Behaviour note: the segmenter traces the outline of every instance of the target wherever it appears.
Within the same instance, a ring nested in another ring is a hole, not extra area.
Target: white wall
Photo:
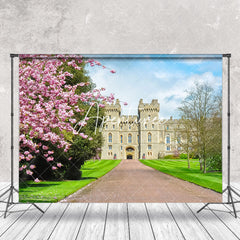
[[[120,1],[102,0],[95,1],[91,0],[85,1],[43,0],[39,1],[27,0],[0,0],[0,107],[1,111],[0,118],[0,165],[0,181],[7,181],[10,177],[10,62],[9,53],[120,53],[204,53],[232,53],[231,66],[232,99],[231,97],[232,120],[231,124],[232,130],[232,148],[231,153],[232,159],[232,179],[240,181],[240,124],[239,120],[240,114],[240,47],[240,0],[227,1],[223,0],[204,0],[196,2],[195,0],[175,0],[169,1],[161,0],[137,0],[133,1],[125,0]],[[224,158],[226,158],[226,100],[224,106],[224,131],[223,135],[224,145]],[[226,68],[224,74],[224,92],[226,89]],[[17,147],[18,141],[16,136],[15,141]],[[16,110],[19,108],[16,103]],[[18,129],[16,120],[16,129]]]

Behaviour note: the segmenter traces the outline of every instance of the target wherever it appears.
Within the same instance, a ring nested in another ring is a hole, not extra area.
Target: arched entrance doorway
[[[135,155],[135,149],[132,147],[127,147],[126,150],[126,159],[134,159]]]

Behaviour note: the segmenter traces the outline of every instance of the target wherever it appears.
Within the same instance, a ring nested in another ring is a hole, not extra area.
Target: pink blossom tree
[[[88,64],[93,67],[107,68],[97,61],[92,59],[86,59],[77,55],[58,55],[54,56],[42,55],[21,55],[19,66],[19,91],[20,113],[20,151],[19,156],[20,166],[19,171],[32,177],[35,167],[35,163],[38,155],[44,158],[51,168],[52,171],[56,171],[62,168],[63,164],[54,157],[54,152],[58,149],[68,153],[72,143],[69,139],[69,135],[79,137],[90,142],[95,138],[81,131],[77,131],[76,124],[82,124],[83,121],[86,126],[88,122],[84,117],[87,108],[83,106],[92,106],[97,105],[103,108],[105,103],[111,103],[114,99],[113,95],[107,96],[102,95],[103,89],[87,88],[92,84],[88,81],[79,82],[79,80],[71,81],[74,77],[72,73],[65,69],[73,69],[74,73],[83,72],[83,67]],[[85,120],[78,123],[80,118]],[[115,73],[114,69],[109,72]],[[35,181],[39,181],[38,177]]]

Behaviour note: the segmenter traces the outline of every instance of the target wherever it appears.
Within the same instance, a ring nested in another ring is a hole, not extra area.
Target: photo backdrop
[[[20,55],[19,72],[20,131],[19,174],[20,191],[19,198],[21,202],[185,202],[210,202],[221,201],[222,181],[222,55],[26,55]]]

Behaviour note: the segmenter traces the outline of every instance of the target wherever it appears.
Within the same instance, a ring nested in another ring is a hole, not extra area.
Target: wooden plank
[[[123,240],[129,239],[128,217],[127,210],[127,204],[125,203],[111,203],[108,208],[108,212],[107,216],[105,229],[104,240],[112,240],[114,235],[114,239]]]
[[[147,203],[146,206],[147,206],[147,210],[149,214],[150,220],[152,224],[154,234],[157,240],[158,239],[184,239],[184,238],[169,210],[166,204],[164,203]]]
[[[80,230],[78,234],[76,239],[83,240],[83,239],[90,240],[94,240],[103,239],[104,230],[107,207],[107,203],[91,203],[88,208],[86,214],[80,227]]]
[[[0,182],[0,196],[7,188],[8,187],[10,186],[10,183],[8,182]]]
[[[221,239],[225,240],[226,239],[230,240],[234,240],[238,239],[216,216],[213,212],[208,210],[206,211],[203,210],[203,211],[197,214],[195,213],[204,205],[201,203],[191,203],[187,204],[189,207],[205,228],[213,238],[213,239],[217,239],[221,240]],[[221,232],[218,230],[221,229]]]
[[[49,239],[55,240],[56,239],[60,239],[69,240],[76,239],[76,238],[84,216],[87,209],[88,204],[86,203],[71,203],[66,210],[60,220],[56,227],[52,233]]]
[[[5,201],[1,203],[0,204],[0,217],[4,217],[3,216],[5,212],[6,206],[10,192],[8,192],[5,196],[4,198],[1,198]],[[15,190],[13,193],[13,198],[14,202],[18,202],[15,200],[18,199],[18,194]],[[8,209],[8,211],[12,211],[10,210],[17,204],[12,204],[14,205],[10,205]],[[27,205],[24,204],[22,208],[21,207],[22,211],[25,207],[23,207]],[[6,187],[5,192],[7,189]]]
[[[7,212],[7,216],[4,220],[3,217],[3,215],[0,223],[0,237],[18,220],[25,212],[26,211],[30,208],[31,205],[29,204],[16,204],[15,206],[14,204],[10,210],[12,210]]]
[[[232,182],[232,186],[237,189],[238,193],[240,190],[240,182]]]
[[[44,214],[34,227],[29,232],[24,239],[25,240],[32,240],[32,239],[36,240],[40,240],[48,239],[48,238],[57,224],[62,215],[66,209],[68,205],[69,204],[58,203],[54,203],[56,204],[51,204],[51,205]]]
[[[180,229],[183,234],[185,239],[193,240],[212,239],[211,237],[204,227],[203,227],[192,213],[190,209],[183,203],[169,203],[167,204],[172,214]]]
[[[130,239],[132,240],[136,239],[137,240],[144,240],[149,239],[147,240],[155,239],[154,233],[153,233],[150,221],[149,220],[144,203],[129,203],[128,205],[129,225],[130,235]]]
[[[5,193],[9,188],[10,186],[10,184],[6,182],[0,182],[0,195],[4,194],[0,199],[0,204],[2,200],[3,201],[6,201],[9,195],[9,192]]]
[[[31,207],[13,223],[9,229],[8,228],[1,237],[3,238],[1,239],[7,239],[12,240],[10,239],[19,240],[25,239],[24,238],[31,229],[43,215],[43,213],[41,212],[32,205],[31,206]],[[45,211],[50,205],[49,203],[40,203],[42,204],[38,204],[38,205],[41,209]]]
[[[213,212],[223,223],[224,224],[232,231],[235,236],[240,236],[240,220],[239,215],[237,219],[232,215],[229,212],[229,207],[225,207],[224,205],[220,204],[211,204],[210,207],[211,211],[213,211]],[[230,206],[231,212],[232,210]],[[222,232],[222,228],[221,231],[219,232]],[[240,206],[239,203],[238,206]]]

